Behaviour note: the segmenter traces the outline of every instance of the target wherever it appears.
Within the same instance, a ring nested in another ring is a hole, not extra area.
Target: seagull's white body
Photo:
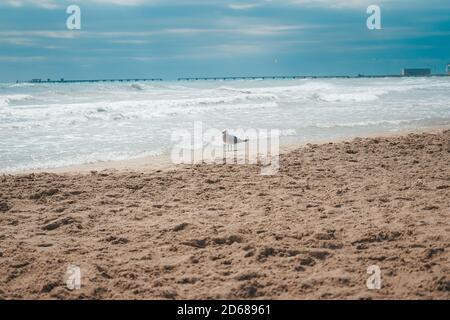
[[[226,130],[224,130],[223,129],[222,134],[223,143],[227,145],[228,146],[235,145],[239,143],[247,142],[249,140],[247,139],[243,140],[233,135],[228,134]]]
[[[222,132],[223,136],[222,136],[224,144],[236,144],[249,141],[247,140],[249,139],[243,140],[238,138],[238,137],[228,134],[226,130],[225,130],[223,131]]]

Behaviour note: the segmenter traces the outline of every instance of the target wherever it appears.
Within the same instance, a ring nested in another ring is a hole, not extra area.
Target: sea
[[[341,78],[278,80],[248,80],[145,82],[83,83],[0,83],[0,172],[5,173],[47,169],[102,162],[133,159],[170,153],[175,143],[173,133],[180,130],[193,131],[194,124],[200,122],[205,130],[212,128],[232,132],[240,129],[279,130],[281,143],[302,143],[321,140],[331,140],[389,132],[445,126],[450,125],[450,77],[429,77],[425,78]]]

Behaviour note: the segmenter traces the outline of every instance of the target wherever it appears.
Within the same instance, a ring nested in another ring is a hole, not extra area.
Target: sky
[[[170,80],[180,77],[295,75],[316,75],[399,74],[402,68],[430,67],[434,73],[444,73],[446,64],[450,61],[450,0],[253,0],[249,1],[229,0],[15,0],[0,0],[0,81],[5,82],[37,78],[48,79],[151,78],[155,77]],[[368,5],[377,4],[381,9],[381,30],[369,30],[366,25]],[[68,30],[66,9],[73,3],[81,8],[81,30]]]

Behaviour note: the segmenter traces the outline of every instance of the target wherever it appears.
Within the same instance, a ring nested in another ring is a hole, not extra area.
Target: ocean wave
[[[289,85],[260,87],[249,87],[237,88],[221,86],[218,90],[234,93],[256,94],[263,93],[276,95],[281,99],[295,100],[296,99],[306,99],[324,102],[368,102],[375,101],[392,93],[405,93],[410,91],[429,90],[444,90],[450,87],[450,82],[445,79],[424,78],[412,79],[407,78],[398,80],[386,79],[382,81],[378,79],[366,79],[374,82],[363,82],[352,85],[352,81],[357,82],[353,79],[347,80],[303,80],[299,83],[293,83]]]
[[[0,173],[12,173],[35,170],[39,170],[61,168],[69,167],[73,166],[86,165],[104,162],[121,161],[131,160],[162,155],[164,151],[161,149],[157,149],[159,150],[136,152],[119,152],[121,151],[113,152],[94,152],[83,155],[75,155],[58,160],[51,159],[45,160],[46,159],[37,160],[27,164],[17,165],[13,165],[0,166]]]
[[[33,96],[24,94],[12,94],[14,95],[10,95],[0,96],[0,106],[4,106],[2,107],[13,105],[23,101],[29,101],[33,100]]]
[[[315,81],[313,82],[306,82],[300,85],[280,86],[271,87],[241,88],[219,87],[219,90],[238,93],[243,93],[248,95],[255,94],[271,94],[280,99],[292,100],[299,99],[307,99],[315,101],[328,102],[359,102],[374,101],[378,99],[383,95],[388,93],[388,90],[383,89],[363,88],[354,89],[350,87],[344,88],[335,85],[331,83],[319,81]]]
[[[252,94],[253,93],[251,89],[243,89],[228,87],[224,86],[220,86],[222,87],[217,88],[217,90],[222,91],[234,93]]]
[[[24,83],[19,83],[9,84],[8,87],[10,88],[14,88],[29,87],[33,87],[37,85],[38,85],[38,84],[26,82],[22,82]]]
[[[143,86],[137,83],[134,83],[130,85],[131,88],[137,90],[141,91],[144,90]]]
[[[30,105],[25,107],[15,108],[13,112],[0,112],[0,119],[4,120],[0,125],[1,128],[27,128],[39,126],[53,127],[57,123],[60,125],[67,125],[74,126],[86,121],[121,121],[141,119],[147,119],[149,120],[157,118],[185,115],[191,115],[200,113],[221,111],[234,112],[238,110],[249,110],[269,108],[274,108],[278,107],[276,96],[268,94],[262,94],[242,95],[234,96],[163,100],[137,100],[110,102],[80,103],[76,103],[61,105]]]
[[[424,118],[419,118],[415,119],[409,119],[391,120],[387,120],[369,121],[371,120],[355,122],[335,123],[327,123],[317,124],[310,127],[329,129],[334,128],[348,128],[361,127],[376,126],[391,125],[395,125],[408,124],[420,121],[425,120]]]
[[[357,92],[353,93],[345,93],[337,94],[339,93],[324,94],[320,94],[312,95],[311,98],[314,99],[327,102],[367,102],[374,101],[379,99],[381,94],[377,94],[366,92]]]

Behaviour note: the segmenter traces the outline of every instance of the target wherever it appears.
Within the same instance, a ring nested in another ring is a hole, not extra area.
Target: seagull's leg
[[[222,154],[223,158],[223,164],[226,164],[227,160],[226,162],[226,146],[224,143],[223,148],[223,156]]]

